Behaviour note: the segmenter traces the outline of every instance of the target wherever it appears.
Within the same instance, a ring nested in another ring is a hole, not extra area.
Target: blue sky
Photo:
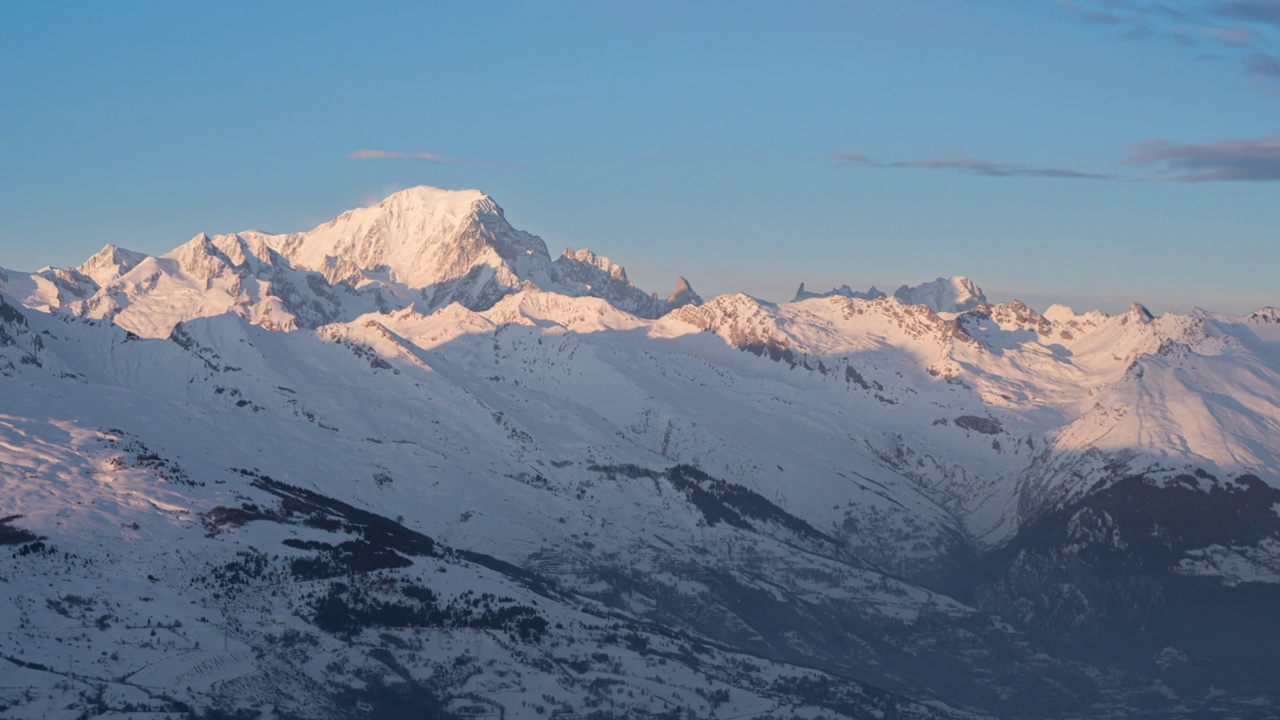
[[[481,189],[498,200],[515,226],[543,236],[551,250],[586,246],[623,264],[642,287],[665,294],[681,273],[704,295],[741,290],[771,300],[789,300],[797,284],[895,287],[944,275],[967,274],[997,299],[1021,298],[1042,309],[1051,301],[1114,310],[1139,300],[1156,311],[1200,306],[1236,313],[1280,301],[1280,0],[1189,2],[1130,0],[849,0],[845,2],[656,2],[421,3],[225,2],[0,3],[0,266],[21,269],[78,264],[106,243],[159,255],[200,232],[298,231],[401,188],[418,184]]]

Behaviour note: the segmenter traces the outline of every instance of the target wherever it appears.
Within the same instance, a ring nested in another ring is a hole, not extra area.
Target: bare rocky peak
[[[677,280],[676,285],[673,291],[666,299],[667,311],[688,305],[701,305],[703,301],[684,277],[680,276]]]
[[[599,255],[586,248],[578,250],[567,247],[560,260],[564,260],[566,266],[571,262],[582,263],[601,270],[614,280],[623,281],[629,280],[624,267],[611,261],[608,257]]]

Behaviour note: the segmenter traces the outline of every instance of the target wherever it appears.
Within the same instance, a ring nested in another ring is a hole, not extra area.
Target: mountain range
[[[540,238],[514,228],[484,193],[413,187],[303,233],[199,235],[159,258],[109,246],[78,267],[0,273],[0,717],[319,718],[429,716],[749,718],[1271,717],[1280,698],[1280,513],[1280,312],[1153,314],[1137,303],[1121,314],[991,302],[973,281],[956,276],[885,292],[844,287],[775,304],[737,293],[703,300],[683,277],[667,297],[642,291],[608,258],[572,248],[553,260]]]

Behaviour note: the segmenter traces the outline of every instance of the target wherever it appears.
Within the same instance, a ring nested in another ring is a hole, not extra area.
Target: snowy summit
[[[682,276],[666,298],[637,288],[620,264],[583,248],[551,258],[542,239],[511,227],[497,203],[480,192],[413,188],[299,234],[200,234],[158,258],[109,246],[77,268],[0,272],[0,666],[0,714],[15,718],[96,716],[378,718],[418,711],[441,717],[988,717],[1189,717],[1200,711],[1263,719],[1276,706],[1280,591],[1280,313],[1269,307],[1241,317],[1204,310],[1155,316],[1139,303],[1119,314],[990,302],[974,282],[952,276],[886,293],[842,288],[772,304],[738,293],[703,299]]]

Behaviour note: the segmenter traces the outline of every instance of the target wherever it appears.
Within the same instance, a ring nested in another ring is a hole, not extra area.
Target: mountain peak
[[[547,277],[550,259],[542,239],[511,227],[497,203],[479,190],[451,190],[419,185],[392,194],[376,205],[351,210],[309,232],[271,238],[269,242],[296,267],[322,271],[340,264],[347,272],[341,277],[325,276],[332,282],[343,280],[357,287],[374,278],[383,278],[411,289],[436,292],[443,284],[459,281],[475,272],[512,291],[525,279],[540,285]]]
[[[615,307],[641,317],[658,317],[669,308],[657,297],[644,292],[629,279],[624,268],[605,257],[586,249],[576,250],[569,248],[553,263],[554,289],[575,296],[585,295],[603,298]]]
[[[974,282],[963,276],[955,276],[948,278],[939,277],[935,280],[914,286],[902,285],[892,295],[905,305],[924,305],[936,312],[963,312],[988,303],[985,294]],[[806,289],[805,284],[801,283],[792,302],[798,302],[809,299],[838,296],[856,299],[873,300],[887,296],[873,285],[865,292],[855,291],[847,284],[825,292],[816,293]]]
[[[813,292],[806,290],[805,283],[801,282],[794,297],[792,302],[798,302],[812,298],[843,297],[854,299],[873,300],[885,297],[885,293],[879,290],[873,285],[866,292],[854,291],[850,286],[846,284],[826,292]]]
[[[1155,316],[1145,306],[1140,303],[1135,301],[1126,312],[1121,315],[1125,322],[1132,320],[1143,324],[1148,323],[1153,320]]]
[[[674,289],[668,297],[666,302],[668,310],[672,310],[687,305],[701,305],[703,301],[701,297],[695,292],[685,277],[679,276]]]
[[[130,251],[109,243],[97,253],[75,269],[82,274],[90,278],[100,286],[104,286],[126,273],[148,256],[144,254]]]
[[[894,292],[894,297],[904,304],[915,304],[926,305],[936,312],[962,312],[987,303],[987,298],[981,289],[974,282],[963,276],[955,276],[948,278],[941,278],[913,287],[904,285]]]
[[[575,250],[567,247],[561,256],[567,259],[590,265],[601,270],[617,281],[628,281],[627,275],[624,267],[613,262],[607,257],[599,255],[588,249]]]
[[[389,195],[374,207],[401,212],[419,210],[426,210],[460,217],[469,214],[477,204],[484,205],[486,210],[502,213],[500,209],[490,197],[476,189],[453,190],[424,185],[404,189]]]
[[[1280,324],[1280,309],[1270,306],[1265,306],[1251,313],[1246,319],[1250,322],[1257,323]]]

